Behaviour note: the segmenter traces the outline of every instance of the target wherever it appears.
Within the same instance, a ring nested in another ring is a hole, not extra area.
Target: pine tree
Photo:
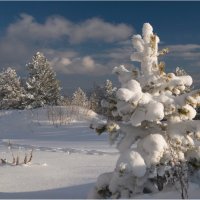
[[[111,81],[110,80],[106,80],[105,84],[104,85],[104,90],[105,94],[104,92],[104,97],[107,98],[111,97],[113,93],[113,85]]]
[[[93,90],[91,94],[90,100],[89,100],[93,106],[94,111],[98,113],[99,114],[103,115],[108,118],[111,117],[111,110],[107,108],[109,104],[111,108],[113,105],[113,97],[115,96],[116,88],[114,88],[112,83],[110,80],[106,80],[103,85],[100,85],[94,84]]]
[[[26,95],[24,88],[21,85],[20,79],[17,75],[16,71],[13,69],[9,67],[4,71],[0,73],[0,108],[3,109],[22,109],[25,107],[25,103]]]
[[[113,112],[116,108],[116,99],[115,101],[116,93],[116,88],[114,88],[112,82],[110,80],[106,80],[102,89],[103,91],[103,98],[101,100],[102,114],[109,119],[114,119],[115,117],[113,116]]]
[[[63,98],[61,104],[63,106],[67,106],[71,105],[71,98],[68,96],[63,96]]]
[[[95,112],[98,112],[99,107],[99,103],[98,98],[96,92],[92,92],[91,96],[90,94],[89,103],[89,108]]]
[[[95,83],[93,87],[93,92],[91,93],[95,94],[95,100],[97,105],[96,106],[96,113],[101,114],[103,114],[103,109],[101,105],[102,98],[103,100],[104,98],[104,93],[105,95],[103,87]]]
[[[56,79],[56,75],[52,68],[43,54],[39,52],[38,52],[32,57],[32,62],[27,65],[27,66],[29,73],[29,77],[26,83],[27,89],[28,94],[29,92],[29,103],[28,101],[29,106],[34,107],[32,108],[40,107],[44,105],[58,105],[61,99],[61,93],[60,95],[61,88],[60,88],[58,80]]]
[[[72,105],[80,106],[84,107],[88,107],[88,99],[84,91],[79,87],[73,94],[72,99]]]
[[[114,68],[113,72],[117,74],[122,87],[116,91],[116,108],[114,113],[122,118],[123,122],[109,121],[106,123],[101,122],[90,127],[95,128],[99,134],[105,131],[109,132],[110,143],[117,143],[117,147],[120,153],[120,156],[116,164],[115,170],[110,173],[106,173],[99,176],[97,183],[90,198],[134,198],[136,194],[159,192],[165,188],[169,190],[175,190],[179,187],[182,198],[188,198],[188,184],[197,176],[200,169],[200,130],[199,121],[193,120],[196,114],[195,108],[200,105],[200,90],[189,91],[186,89],[192,85],[192,77],[183,73],[166,73],[164,63],[158,61],[158,58],[169,51],[165,49],[158,51],[159,37],[153,33],[153,28],[148,22],[143,25],[142,35],[134,35],[132,40],[135,52],[131,55],[131,60],[140,62],[141,66],[140,71],[134,70],[129,70],[123,65]]]

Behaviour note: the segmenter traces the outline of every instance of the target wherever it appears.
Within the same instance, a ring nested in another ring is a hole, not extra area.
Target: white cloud
[[[130,56],[133,51],[133,49],[130,45],[130,47],[126,46],[126,47],[121,46],[121,47],[111,49],[111,51],[107,51],[105,55],[106,57],[106,54],[108,58],[109,57],[111,59],[115,59],[121,61],[119,60],[124,61],[128,61],[130,60]]]
[[[181,59],[179,58],[186,60],[194,60],[199,59],[200,55],[200,45],[198,44],[180,44],[176,45],[170,45],[165,47],[168,47],[170,52],[168,56],[178,58],[176,59]]]
[[[63,74],[93,74],[100,75],[111,74],[113,67],[123,64],[127,66],[128,68],[132,68],[133,66],[132,62],[130,60],[130,55],[133,50],[131,46],[131,42],[130,40],[130,45],[121,45],[117,45],[117,47],[113,47],[105,50],[101,52],[95,53],[91,52],[91,54],[89,55],[83,55],[79,52],[67,51],[63,51],[49,50],[47,49],[43,50],[43,51],[50,61],[55,70],[56,71]],[[62,62],[65,61],[67,62]]]
[[[82,61],[83,66],[87,69],[89,70],[87,71],[91,71],[94,70],[95,65],[95,61],[89,56],[85,56]]]
[[[70,30],[72,25],[70,21],[69,21],[64,18],[58,16],[54,16],[47,18],[47,19],[43,24],[36,22],[34,18],[32,16],[25,14],[21,14],[19,19],[15,22],[9,25],[7,29],[7,37],[13,37],[20,39],[32,41],[33,40],[35,41],[47,39],[56,39],[69,33]]]
[[[196,44],[179,44],[177,45],[170,45],[167,47],[171,50],[169,51],[176,52],[187,52],[196,50],[200,49],[200,45]]]
[[[133,32],[133,28],[122,23],[120,24],[113,24],[106,22],[101,19],[97,18],[93,18],[93,19],[86,20],[86,21],[74,26],[73,26],[72,30],[73,28],[72,34],[69,35],[72,42],[78,43],[86,40],[93,39],[97,39],[101,40],[105,42],[111,42],[120,41],[126,39],[131,36]]]
[[[88,42],[92,40],[98,42],[117,43],[128,39],[133,32],[133,28],[130,26],[122,23],[120,24],[113,24],[98,18],[93,18],[77,23],[75,23],[65,18],[58,16],[50,16],[42,23],[38,22],[33,16],[25,14],[21,14],[19,18],[5,29],[4,34],[0,39],[0,54],[1,56],[0,67],[5,67],[9,66],[18,67],[18,69],[24,70],[25,64],[31,60],[31,58],[36,51],[42,51],[54,67],[57,72],[66,74],[77,73],[83,74],[84,73],[93,73],[104,74],[110,71],[112,67],[117,63],[113,61],[114,57],[110,56],[108,52],[102,57],[107,59],[106,65],[96,57],[101,56],[102,52],[100,52],[93,56],[93,49],[85,55],[85,53],[77,47],[83,42]],[[56,43],[61,43],[63,49],[59,50],[54,47],[58,44]],[[67,43],[71,43],[71,47],[67,48]]]
[[[60,37],[66,36],[69,38],[69,42],[74,43],[79,43],[83,42],[87,40],[98,40],[106,42],[113,42],[122,40],[126,39],[131,36],[133,32],[133,28],[123,23],[119,24],[114,24],[110,23],[98,18],[94,18],[78,23],[74,23],[65,18],[58,16],[52,16],[48,17],[44,23],[38,23],[32,16],[25,14],[21,14],[19,19],[15,22],[9,25],[7,32],[7,36],[12,38],[14,36],[15,38],[32,41],[55,39],[60,39]]]
[[[66,66],[72,63],[72,61],[68,58],[62,58],[60,62],[62,63],[60,64],[66,65]]]
[[[68,58],[64,58],[61,56],[59,56],[63,54],[57,53],[55,51],[54,57],[51,59],[49,59],[51,65],[57,73],[58,72],[64,74],[86,74],[90,73],[91,74],[95,74],[100,75],[108,73],[109,69],[109,68],[104,66],[100,63],[99,62],[94,60],[91,56],[77,56],[77,55],[70,59]]]

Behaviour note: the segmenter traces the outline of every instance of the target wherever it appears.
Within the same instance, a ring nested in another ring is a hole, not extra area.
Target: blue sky
[[[168,71],[173,70],[178,66],[183,68],[195,78],[195,84],[198,84],[200,72],[200,2],[139,2],[131,1],[125,2],[121,1],[101,2],[70,2],[66,1],[54,2],[41,2],[37,1],[33,2],[25,2],[0,2],[0,69],[10,66],[16,69],[20,76],[26,76],[25,64],[29,62],[33,54],[38,51],[42,51],[51,63],[59,78],[62,84],[64,94],[70,93],[75,87],[91,88],[94,82],[101,83],[110,78],[116,82],[116,78],[111,73],[113,67],[117,65],[124,64],[128,66],[135,65],[129,60],[130,55],[133,50],[131,44],[131,36],[136,33],[141,33],[142,24],[146,22],[151,23],[161,40],[160,48],[169,47],[170,53],[163,59],[166,63],[166,67]]]

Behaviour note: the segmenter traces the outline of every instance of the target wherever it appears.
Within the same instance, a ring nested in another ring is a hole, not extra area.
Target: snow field
[[[11,148],[14,155],[19,155],[21,161],[23,161],[24,155],[33,149],[33,159],[31,164],[16,166],[1,166],[0,177],[0,198],[20,198],[24,199],[37,198],[64,198],[62,199],[86,198],[98,176],[105,171],[112,171],[119,155],[116,149],[108,144],[106,134],[100,137],[95,134],[94,130],[89,129],[89,124],[98,117],[93,111],[87,111],[88,115],[85,115],[85,110],[77,110],[73,108],[80,115],[72,116],[74,121],[64,125],[53,124],[48,120],[47,109],[40,109],[29,111],[5,111],[0,113],[0,122],[1,126],[0,137],[0,157],[12,161],[11,151],[8,147],[9,140],[12,146]],[[72,112],[65,108],[61,108],[66,112]]]

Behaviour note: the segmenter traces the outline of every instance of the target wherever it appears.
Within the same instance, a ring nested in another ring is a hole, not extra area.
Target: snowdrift
[[[16,138],[16,134],[18,135],[18,139],[21,135],[21,139],[26,138],[30,135],[31,136],[33,132],[37,132],[38,127],[42,126],[46,128],[50,129],[63,126],[63,129],[70,124],[79,123],[81,122],[88,125],[92,122],[97,120],[101,117],[91,110],[84,108],[76,106],[50,106],[48,107],[29,110],[0,110],[0,120],[1,128],[0,139],[9,138]]]

